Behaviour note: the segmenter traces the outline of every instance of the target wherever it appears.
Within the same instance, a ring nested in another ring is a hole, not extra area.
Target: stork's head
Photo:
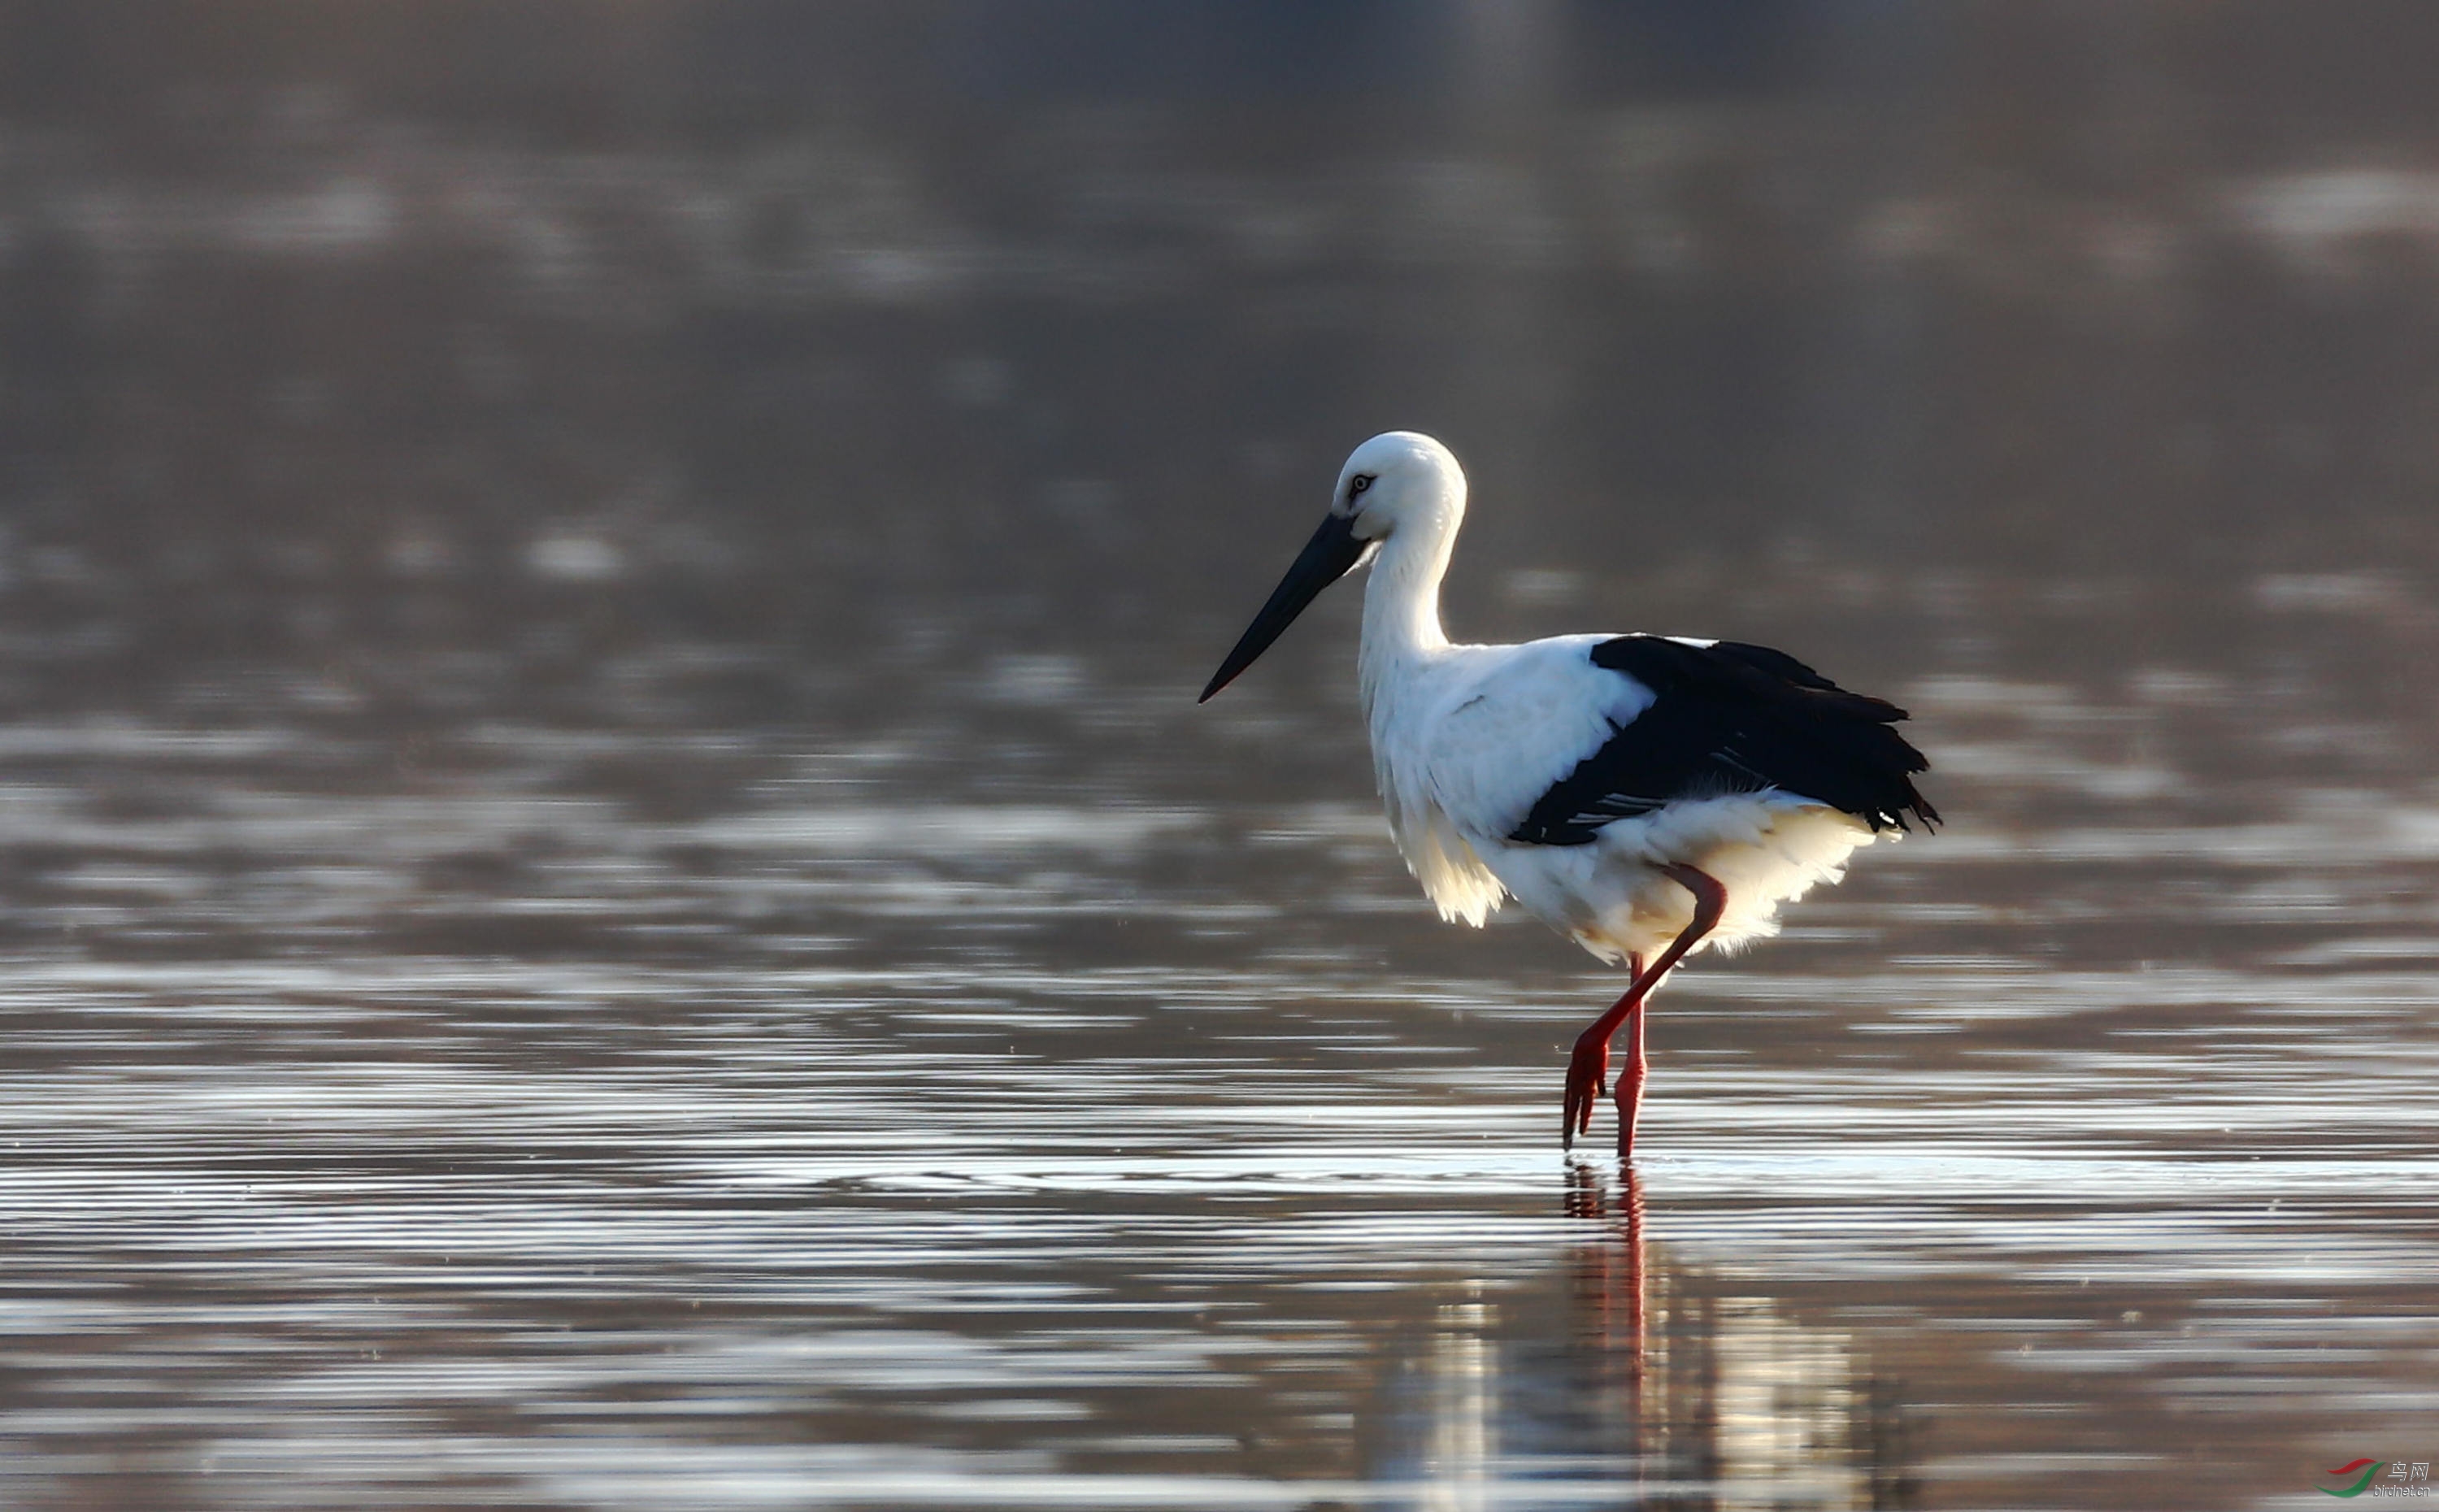
[[[1353,538],[1362,543],[1384,540],[1403,522],[1415,521],[1425,515],[1462,514],[1466,496],[1466,478],[1453,454],[1434,437],[1412,432],[1390,432],[1367,440],[1352,454],[1340,473],[1330,513],[1350,519]]]
[[[1463,515],[1467,491],[1466,477],[1451,453],[1434,438],[1416,433],[1396,431],[1376,436],[1357,448],[1342,470],[1327,515],[1200,697],[1206,702],[1255,661],[1322,591],[1368,558],[1400,528],[1429,527],[1444,539]]]

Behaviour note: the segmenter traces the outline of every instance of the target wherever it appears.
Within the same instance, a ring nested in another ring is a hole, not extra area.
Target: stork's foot
[[[1638,1063],[1641,1054],[1639,1008],[1646,987],[1641,954],[1630,954],[1629,958],[1630,976],[1629,989],[1593,1023],[1579,1036],[1573,1048],[1566,1079],[1562,1114],[1562,1146],[1570,1150],[1576,1134],[1588,1131],[1596,1101],[1610,1091],[1606,1076],[1610,1044],[1621,1024],[1632,1021],[1634,1032],[1630,1040]]]
[[[1594,1106],[1609,1090],[1606,1076],[1610,1034],[1598,1023],[1579,1037],[1573,1049],[1565,1081],[1562,1126],[1562,1146],[1570,1149],[1577,1133],[1588,1132]]]
[[[1630,1157],[1633,1151],[1642,1091],[1647,1073],[1647,1066],[1638,1040],[1635,1050],[1622,1069],[1615,1088],[1615,1100],[1618,1117],[1618,1152],[1621,1158]]]

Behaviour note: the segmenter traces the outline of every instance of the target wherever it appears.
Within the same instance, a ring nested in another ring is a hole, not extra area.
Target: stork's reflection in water
[[[1793,1320],[1786,1307],[1702,1267],[1682,1264],[1650,1238],[1645,1194],[1632,1169],[1571,1163],[1560,1201],[1581,1236],[1543,1281],[1510,1290],[1469,1289],[1436,1308],[1432,1331],[1396,1371],[1382,1479],[1413,1485],[1412,1506],[1442,1512],[1521,1506],[1851,1509],[1910,1506],[1913,1493],[1901,1392],[1869,1378],[1846,1332]]]
[[[1576,1254],[1577,1294],[1582,1306],[1584,1333],[1639,1386],[1645,1361],[1645,1331],[1647,1321],[1643,1194],[1631,1163],[1619,1161],[1615,1184],[1606,1183],[1593,1164],[1569,1161],[1563,1205],[1568,1217],[1605,1227],[1609,1234],[1579,1246]]]

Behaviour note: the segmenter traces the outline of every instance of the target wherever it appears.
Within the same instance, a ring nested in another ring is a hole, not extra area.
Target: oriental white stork
[[[1408,866],[1443,916],[1479,926],[1505,898],[1605,961],[1629,964],[1627,991],[1576,1041],[1564,1086],[1562,1141],[1588,1130],[1619,1026],[1629,1025],[1627,1061],[1616,1082],[1620,1154],[1630,1155],[1647,1068],[1642,1008],[1652,988],[1687,954],[1708,944],[1731,949],[1775,932],[1778,906],[1840,875],[1854,849],[1939,817],[1911,780],[1929,764],[1893,727],[1904,710],[1842,688],[1786,653],[1749,644],[1638,634],[1561,636],[1516,645],[1453,645],[1442,631],[1437,596],[1467,503],[1467,481],[1453,454],[1433,437],[1400,431],[1365,441],[1343,468],[1327,516],[1201,695],[1206,702],[1251,665],[1325,587],[1369,560],[1359,661],[1360,687],[1391,832]]]

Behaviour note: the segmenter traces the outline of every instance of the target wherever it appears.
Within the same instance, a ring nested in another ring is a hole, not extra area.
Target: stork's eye
[[[1350,481],[1348,488],[1348,495],[1350,500],[1367,490],[1375,480],[1374,474],[1357,474]]]

